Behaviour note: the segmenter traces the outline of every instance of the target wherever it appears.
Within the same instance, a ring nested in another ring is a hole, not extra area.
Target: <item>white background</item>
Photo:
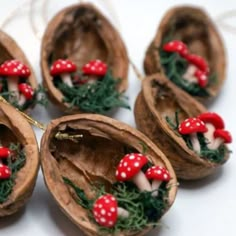
[[[236,204],[236,189],[235,184],[236,176],[235,143],[230,146],[233,151],[230,159],[222,169],[215,175],[200,181],[181,183],[175,203],[168,213],[162,218],[161,223],[162,227],[149,233],[149,236],[159,235],[164,236],[236,236],[235,222]],[[158,25],[166,10],[178,4],[189,3],[196,3],[194,1],[162,0],[113,0],[109,6],[100,0],[96,2],[119,29],[128,49],[130,57],[141,72],[145,51],[156,31]],[[16,215],[0,220],[0,235],[9,236],[23,235],[28,236],[78,236],[83,235],[79,229],[68,220],[60,210],[45,187],[41,172],[40,171],[34,193],[25,209]],[[220,26],[218,21],[215,21],[224,40],[228,55],[228,76],[220,95],[208,109],[217,112],[223,116],[228,130],[232,132],[233,137],[236,137],[236,112],[235,108],[236,70],[235,64],[236,58],[236,35]],[[40,58],[40,41],[33,32],[29,22],[29,8],[27,4],[17,12],[10,22],[2,29],[15,39],[24,51],[36,72],[38,81],[41,81],[39,62]],[[205,8],[214,21],[222,13],[236,8],[236,0],[219,1],[211,0],[198,0],[196,4]],[[48,123],[52,119],[63,115],[50,105],[48,109],[37,107],[31,115],[44,123]],[[0,23],[6,19],[16,6],[22,5],[25,1],[21,0],[1,0],[0,13]],[[140,87],[140,82],[130,68],[129,80],[130,86],[127,92],[132,107]],[[34,22],[40,34],[45,26],[42,16],[42,0],[34,1]],[[77,1],[50,0],[48,6],[47,15],[49,19],[61,8]],[[132,111],[125,111],[121,109],[116,113],[115,117],[135,127]],[[42,131],[35,129],[39,143],[42,135]],[[232,16],[226,22],[233,25],[235,20]]]

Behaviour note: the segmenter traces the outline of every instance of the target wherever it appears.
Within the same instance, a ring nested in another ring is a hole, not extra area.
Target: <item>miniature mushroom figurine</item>
[[[106,195],[103,195],[96,200],[93,206],[93,214],[96,221],[96,222],[102,226],[110,228],[114,226],[116,224],[118,217],[122,217],[126,218],[129,216],[129,212],[126,210],[120,207],[118,207],[118,204],[116,199],[113,195],[109,194],[104,194]]]
[[[14,96],[11,98],[14,102],[14,100],[18,101],[19,97],[18,84],[19,78],[25,78],[29,77],[31,73],[28,67],[24,64],[18,60],[14,59],[15,60],[8,60],[3,63],[0,67],[0,75],[5,76],[7,80],[8,88],[9,91],[14,93]]]
[[[208,131],[204,133],[204,137],[205,137],[207,142],[207,146],[208,148],[213,144],[214,140],[213,134],[216,129],[224,129],[225,125],[223,120],[217,113],[211,112],[206,112],[201,114],[196,118],[198,118],[204,122],[208,130]]]
[[[178,130],[180,134],[185,135],[189,135],[193,149],[194,150],[198,153],[200,153],[201,148],[200,145],[197,135],[197,133],[203,133],[207,131],[207,128],[203,121],[197,118],[187,118],[180,124]]]
[[[89,79],[87,80],[86,81],[90,83],[95,83],[93,82],[100,78],[105,76],[107,72],[107,64],[103,62],[102,61],[97,59],[98,60],[92,60],[85,64],[82,68],[83,74],[89,76]]]
[[[71,60],[67,59],[59,59],[55,61],[54,61],[51,67],[50,72],[51,76],[60,76],[63,82],[70,87],[73,87],[73,83],[71,79],[70,73],[72,73],[76,71],[77,69],[77,67]]]
[[[11,152],[9,148],[1,146],[0,149],[0,179],[8,179],[11,175],[11,171],[9,167],[3,164],[2,163],[2,159],[6,159],[10,157]]]
[[[30,100],[32,99],[34,95],[34,91],[32,87],[28,84],[26,83],[22,83],[18,85],[18,88],[20,93],[20,97],[18,103],[21,107],[26,101],[26,100]]]
[[[198,55],[192,54],[188,54],[185,58],[189,63],[189,65],[184,75],[183,74],[183,78],[192,83],[196,83],[201,87],[203,88],[207,86],[208,82],[209,67],[205,59],[202,57]]]
[[[158,192],[159,186],[160,186],[162,182],[168,182],[170,179],[170,175],[168,171],[168,170],[163,167],[159,166],[152,166],[147,170],[145,174],[147,178],[147,179],[152,180],[151,189],[152,187],[152,195],[153,197],[157,197],[158,196]]]
[[[214,142],[209,145],[209,149],[214,150],[218,149],[219,148],[221,144],[226,143],[231,143],[232,141],[232,137],[229,131],[222,129],[216,129],[214,132],[214,138],[215,138]]]
[[[140,190],[141,191],[151,191],[151,186],[141,168],[148,162],[148,160],[146,156],[142,154],[138,153],[131,153],[125,155],[120,162],[116,170],[116,179],[119,181],[129,181],[127,180],[133,181]]]
[[[187,54],[188,56],[188,49],[186,45],[186,44],[181,41],[177,40],[175,40],[168,42],[163,45],[163,50],[167,52],[175,52],[179,54],[180,56],[185,57],[186,57]]]

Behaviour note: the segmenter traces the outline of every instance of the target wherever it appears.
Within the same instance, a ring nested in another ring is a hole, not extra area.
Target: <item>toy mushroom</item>
[[[221,129],[216,129],[214,132],[214,138],[215,138],[214,142],[209,145],[209,149],[215,150],[218,149],[219,146],[224,143],[231,143],[232,141],[232,137],[229,131]]]
[[[51,75],[53,76],[57,76],[57,75],[61,77],[62,81],[70,87],[73,87],[73,83],[71,79],[70,73],[72,73],[76,71],[77,69],[77,67],[71,60],[67,59],[59,59],[55,61],[54,62],[51,67],[50,72]]]
[[[147,170],[145,174],[147,178],[147,179],[152,180],[152,184],[151,186],[153,193],[152,191],[152,196],[155,197],[159,196],[158,195],[158,191],[159,187],[163,181],[168,182],[170,179],[170,175],[168,171],[164,167],[158,166],[152,166]]]
[[[207,140],[207,146],[209,149],[209,146],[213,144],[214,140],[213,134],[216,129],[224,129],[225,125],[223,120],[217,113],[211,112],[206,112],[201,114],[196,118],[198,118],[204,122],[208,130],[208,131],[204,133],[204,136]]]
[[[207,131],[207,127],[205,126],[204,122],[197,118],[187,118],[180,124],[178,130],[180,134],[185,135],[190,135],[190,138],[193,149],[194,150],[198,153],[199,153],[201,149],[200,144],[197,137],[197,133],[203,133]]]
[[[186,44],[181,41],[177,40],[174,40],[164,44],[163,46],[163,50],[167,52],[175,52],[179,54],[180,56],[185,57],[188,53],[188,49],[186,45]]]
[[[19,98],[18,84],[19,78],[25,78],[29,77],[31,73],[28,67],[24,64],[18,60],[14,59],[12,60],[8,60],[3,63],[0,67],[0,75],[5,76],[6,76],[7,80],[8,88],[9,91],[15,93],[12,95],[14,95],[12,99],[16,100],[20,99]]]
[[[32,99],[34,95],[34,91],[32,87],[28,84],[26,83],[22,83],[18,85],[18,88],[20,93],[20,97],[18,103],[18,105],[22,106],[27,100],[31,100]]]
[[[2,163],[2,159],[4,159],[9,158],[11,153],[9,149],[9,148],[1,146],[0,149],[0,179],[6,179],[10,178],[11,174],[11,171],[9,167],[3,164]]]
[[[103,61],[96,59],[98,60],[92,60],[85,64],[82,68],[83,74],[89,76],[88,82],[92,82],[92,83],[96,80],[102,77],[104,77],[107,72],[107,67],[106,63],[102,62]]]
[[[107,195],[103,195],[96,200],[93,207],[93,214],[96,221],[96,222],[102,226],[107,227],[112,227],[116,224],[118,216],[119,217],[123,217],[127,218],[129,216],[129,212],[126,210],[120,207],[118,207],[118,204],[116,199],[113,195],[109,194],[105,194]]]
[[[131,154],[126,154],[120,162],[117,168],[116,173],[116,179],[119,181],[129,181],[127,180],[133,181],[140,190],[141,191],[151,191],[151,186],[145,175],[141,169],[148,161],[147,157],[145,155],[138,153],[129,153]]]

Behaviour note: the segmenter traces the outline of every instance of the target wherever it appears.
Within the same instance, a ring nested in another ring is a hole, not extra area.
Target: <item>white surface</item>
[[[235,220],[236,204],[235,205],[236,193],[235,182],[236,176],[235,143],[230,148],[234,151],[230,159],[221,171],[214,176],[202,181],[185,183],[181,183],[175,203],[168,213],[161,219],[162,229],[152,231],[149,236],[159,235],[164,236],[220,236],[224,235],[231,236],[236,236]],[[23,235],[26,236],[60,236],[64,235],[71,236],[78,236],[83,235],[80,230],[69,221],[59,209],[47,190],[44,184],[42,175],[40,171],[34,193],[30,201],[24,211],[6,219],[0,219],[0,235],[9,236]],[[113,21],[116,25],[120,25],[121,32],[128,49],[130,57],[141,71],[145,51],[153,37],[161,18],[169,7],[182,3],[195,3],[191,1],[170,0],[166,1],[148,0],[115,0],[112,1],[119,23],[113,16]],[[218,112],[224,117],[227,129],[231,131],[233,136],[236,137],[236,111],[234,107],[236,82],[236,67],[234,66],[236,59],[236,36],[219,28],[220,31],[223,36],[228,53],[228,77],[219,97],[208,109]],[[17,14],[15,18],[3,29],[14,38],[23,49],[34,68],[37,75],[38,81],[41,81],[39,62],[40,42],[34,35],[31,30],[28,18],[28,7],[21,14]],[[213,19],[223,12],[234,9],[236,9],[236,1],[197,0],[197,4],[205,8]],[[47,124],[50,119],[57,117],[62,114],[51,106],[47,110],[37,106],[32,115],[37,119]],[[0,23],[4,20],[15,7],[16,5],[24,2],[19,0],[1,0],[0,15]],[[130,84],[128,92],[132,106],[134,102],[136,95],[140,89],[140,82],[135,76],[131,69],[129,78]],[[49,6],[48,14],[49,18],[57,11],[63,7],[77,1],[67,1],[51,0]],[[132,112],[121,110],[116,114],[116,118],[134,126],[134,120]],[[40,14],[42,0],[35,2],[35,21],[38,28],[42,30],[44,25]],[[42,134],[41,130],[35,129],[39,143]],[[104,6],[103,1],[96,1]],[[233,18],[227,22],[234,22]]]

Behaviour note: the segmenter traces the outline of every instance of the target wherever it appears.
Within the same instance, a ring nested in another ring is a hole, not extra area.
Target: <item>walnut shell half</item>
[[[31,196],[35,185],[36,180],[39,167],[39,154],[38,147],[35,135],[31,127],[25,118],[11,106],[4,103],[0,101],[0,137],[1,145],[5,145],[7,146],[11,143],[20,143],[22,146],[26,157],[26,161],[23,167],[17,172],[13,189],[11,193],[8,197],[6,201],[0,204],[0,217],[10,215],[21,209],[24,206]]]
[[[99,59],[108,64],[108,68],[111,69],[113,77],[116,79],[121,79],[117,89],[121,92],[125,91],[127,87],[128,59],[126,48],[118,32],[104,16],[91,4],[77,4],[62,10],[49,22],[42,41],[41,56],[41,67],[44,85],[48,91],[49,99],[64,111],[68,113],[78,113],[79,109],[74,107],[69,109],[70,104],[63,103],[63,93],[54,86],[50,72],[50,68],[53,61],[62,58],[67,58],[73,61],[77,66],[78,70],[81,70],[82,66],[91,60]]]
[[[225,79],[225,73],[226,61],[224,48],[222,40],[213,23],[206,12],[199,8],[188,6],[181,6],[179,7],[171,8],[165,15],[162,20],[155,36],[148,49],[147,50],[144,62],[145,73],[148,75],[160,72],[164,73],[163,67],[161,66],[158,48],[162,45],[164,39],[171,33],[171,39],[177,39],[182,41],[187,44],[190,52],[201,56],[206,59],[210,68],[210,74],[216,74],[217,78],[217,83],[211,83],[206,89],[210,96],[204,97],[195,96],[200,102],[205,102],[209,99],[216,96],[219,92]]]
[[[38,85],[37,80],[32,67],[30,63],[26,57],[24,53],[14,40],[8,35],[2,31],[0,29],[0,64],[1,64],[7,60],[17,59],[29,67],[31,74],[28,78],[27,81],[31,86],[34,90],[38,88]],[[26,112],[29,111],[32,106],[27,108]]]
[[[214,173],[221,165],[227,161],[228,157],[228,152],[224,159],[221,163],[215,163],[202,158],[193,151],[188,148],[182,137],[177,135],[172,128],[171,129],[166,120],[166,116],[174,120],[175,112],[179,111],[179,123],[190,117],[195,117],[207,110],[193,98],[172,83],[162,74],[155,74],[144,78],[142,85],[142,90],[139,94],[136,100],[134,113],[136,122],[138,129],[148,136],[166,155],[172,164],[178,178],[190,180],[195,179],[199,179]]]
[[[127,149],[131,149],[135,152],[142,152],[143,147],[141,143],[145,144],[147,151],[145,154],[154,165],[161,165],[166,167],[170,171],[171,179],[169,183],[168,206],[166,210],[173,204],[177,189],[177,185],[175,174],[169,162],[163,153],[143,134],[127,125],[113,119],[99,115],[82,114],[80,115],[73,115],[64,117],[51,121],[44,134],[41,143],[41,155],[42,170],[47,187],[65,214],[88,235],[100,235],[96,226],[90,219],[87,211],[77,203],[73,197],[74,194],[63,181],[62,177],[64,176],[70,179],[79,187],[84,190],[86,195],[90,198],[93,197],[93,191],[95,183],[99,181],[109,186],[116,181],[115,176],[116,167]],[[59,140],[54,137],[59,132],[73,134],[82,134],[83,136],[77,144],[69,140]],[[143,235],[152,228],[148,227],[137,233],[131,232],[120,232],[119,235]]]

